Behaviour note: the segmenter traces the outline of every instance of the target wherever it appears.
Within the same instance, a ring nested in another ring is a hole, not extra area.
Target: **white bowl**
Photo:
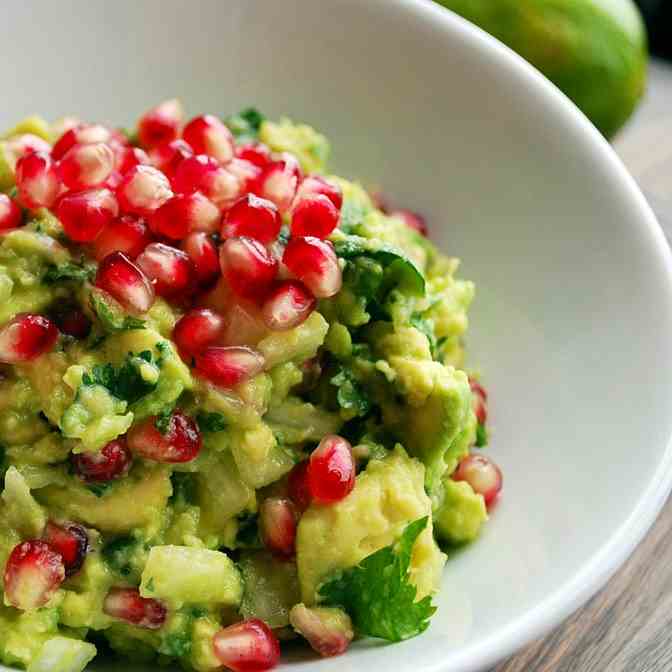
[[[492,398],[492,454],[505,470],[505,494],[481,540],[449,559],[433,625],[425,635],[394,647],[361,641],[342,658],[299,663],[302,672],[389,669],[398,672],[464,672],[484,669],[556,624],[593,594],[634,548],[653,521],[669,491],[672,477],[672,292],[669,249],[648,206],[612,150],[566,98],[509,50],[453,15],[425,0],[238,0],[114,2],[23,2],[3,6],[0,127],[32,111],[53,117],[72,112],[93,119],[129,122],[149,105],[169,96],[180,95],[193,111],[231,112],[252,103],[271,116],[284,114],[316,124],[333,140],[335,170],[383,187],[399,203],[426,213],[438,245],[464,259],[463,274],[476,280],[478,291],[469,338],[471,362],[481,367]]]

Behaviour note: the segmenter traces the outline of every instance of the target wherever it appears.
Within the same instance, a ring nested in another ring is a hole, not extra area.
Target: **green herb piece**
[[[129,577],[133,572],[133,567],[131,563],[131,556],[137,551],[138,541],[130,536],[124,536],[111,541],[104,546],[101,553],[104,560],[113,571],[123,577]]]
[[[170,426],[170,422],[173,413],[174,407],[171,405],[166,407],[156,416],[155,425],[159,432],[164,435],[168,432]]]
[[[138,329],[144,329],[146,325],[144,320],[124,314],[120,306],[116,307],[109,301],[98,291],[92,291],[90,301],[92,309],[96,315],[103,329],[109,333]]]
[[[476,440],[475,445],[480,448],[486,446],[488,443],[488,432],[486,426],[482,423],[478,423],[476,430]]]
[[[319,591],[326,605],[340,606],[350,614],[358,634],[381,638],[394,642],[411,638],[423,632],[429,626],[429,620],[436,610],[428,596],[416,602],[417,589],[410,581],[409,570],[412,551],[415,541],[428,524],[428,516],[409,523],[396,544],[383,548],[362,560],[357,566],[339,572],[333,579],[322,585]]]
[[[364,218],[369,210],[369,208],[364,206],[361,202],[355,199],[346,199],[342,204],[339,221],[339,229],[347,234],[355,233],[358,226],[363,222]]]
[[[93,494],[99,498],[103,497],[111,487],[111,483],[103,482],[105,483],[90,483],[85,487]]]
[[[229,128],[239,144],[243,144],[257,140],[261,126],[266,117],[253,107],[249,107],[244,109],[240,112],[225,119],[225,123]]]
[[[430,318],[424,318],[419,312],[410,317],[410,324],[426,336],[428,340],[433,359],[437,359],[438,346],[436,337],[434,333],[434,321]]]
[[[216,432],[223,431],[227,426],[227,422],[222,414],[215,412],[199,412],[195,418],[201,432]]]
[[[90,280],[94,277],[96,270],[95,264],[87,264],[83,266],[71,263],[66,263],[58,266],[50,266],[43,277],[43,282],[49,286],[58,282],[69,282],[82,283]]]
[[[173,472],[171,476],[171,483],[173,491],[171,498],[171,503],[182,507],[196,504],[198,500],[197,493],[197,484],[193,474],[186,472]]]
[[[365,393],[362,387],[356,379],[351,369],[347,366],[341,365],[337,374],[330,379],[330,383],[338,388],[337,393],[337,400],[341,408],[354,412],[356,416],[364,416],[371,410],[372,406],[371,402]]]
[[[235,543],[237,548],[252,549],[262,548],[262,544],[260,538],[258,524],[258,518],[256,514],[244,513],[239,515],[237,519],[238,523],[238,529]]]
[[[148,350],[140,353],[136,356],[131,353],[120,367],[116,367],[110,363],[94,366],[90,373],[85,373],[82,378],[82,384],[87,385],[99,385],[106,388],[114,397],[126,401],[130,404],[134,403],[155,389],[157,383],[144,380],[140,372],[136,359],[140,359],[150,363],[154,363],[152,352]]]

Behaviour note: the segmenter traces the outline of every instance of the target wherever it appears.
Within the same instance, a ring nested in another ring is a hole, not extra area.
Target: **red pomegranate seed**
[[[100,261],[113,252],[122,252],[131,259],[135,259],[153,240],[148,227],[144,220],[131,215],[126,215],[113,220],[96,239],[93,246],[93,252],[96,260]]]
[[[51,151],[52,158],[56,161],[62,159],[67,152],[76,144],[82,145],[109,142],[113,137],[112,133],[109,129],[102,125],[78,124],[64,133],[54,145]]]
[[[226,168],[218,167],[216,170],[208,172],[204,175],[200,190],[222,211],[230,208],[243,193],[243,185],[240,179],[233,173]]]
[[[25,611],[43,607],[59,588],[65,577],[65,568],[60,554],[44,541],[38,540],[30,540],[17,545],[10,554],[5,567],[4,580],[5,599],[8,604]]]
[[[299,512],[302,513],[309,507],[312,499],[308,483],[308,471],[309,461],[305,460],[295,465],[289,475],[287,484],[289,496]]]
[[[241,346],[222,347],[216,346],[209,346],[196,355],[195,359],[197,372],[219,387],[230,389],[260,373],[263,369],[265,363],[262,355],[249,347]]]
[[[134,588],[112,588],[105,598],[103,605],[103,612],[116,619],[122,620],[144,629],[160,629],[167,619],[167,609],[162,603],[155,599],[141,597],[138,590]]]
[[[216,656],[223,665],[234,672],[262,672],[272,669],[277,665],[280,655],[280,647],[277,639],[269,627],[262,621],[258,619],[249,619],[222,629],[216,633],[213,639],[213,649]]]
[[[7,231],[21,226],[23,219],[22,211],[19,205],[11,198],[7,194],[0,193],[0,231]]]
[[[115,158],[113,151],[107,144],[98,143],[85,145],[75,145],[68,151],[58,164],[59,174],[62,181],[67,188],[73,190],[80,190],[99,185],[106,181],[114,168]]]
[[[344,653],[348,648],[354,636],[354,633],[351,620],[347,614],[339,609],[319,607],[308,608],[302,602],[292,607],[289,616],[290,622],[293,628],[305,638],[313,649],[323,657],[332,657]]]
[[[304,322],[316,307],[316,299],[302,283],[292,280],[286,280],[279,283],[267,298],[262,307],[262,316],[267,327],[274,331],[290,330]]]
[[[59,315],[55,318],[59,329],[62,333],[78,339],[86,338],[89,334],[91,329],[91,323],[89,319],[81,310],[75,309],[71,309],[66,312]]]
[[[282,221],[279,211],[273,202],[258,197],[253,194],[247,194],[238,200],[228,211],[224,219],[221,234],[223,238],[246,237],[253,238],[266,245],[274,241],[280,232]]]
[[[309,196],[297,201],[293,208],[291,224],[291,232],[293,236],[309,236],[323,239],[328,237],[337,226],[339,218],[339,212],[327,196],[320,194]]]
[[[151,160],[145,151],[139,148],[129,146],[119,145],[114,148],[115,158],[115,170],[122,176],[132,168],[137,165],[151,165]]]
[[[114,194],[108,189],[103,188],[65,194],[58,202],[56,212],[66,234],[72,241],[83,243],[91,242],[97,238],[103,230],[118,214],[118,203]]]
[[[193,150],[183,139],[177,139],[166,143],[159,145],[150,151],[150,157],[154,166],[163,172],[170,178],[174,176],[177,168],[184,160],[193,156]]]
[[[218,170],[220,167],[215,159],[204,154],[189,156],[179,163],[176,169],[173,181],[176,192],[185,194],[200,190],[205,182],[206,176]]]
[[[389,215],[401,219],[410,228],[418,232],[423,236],[427,237],[428,233],[428,228],[425,219],[420,215],[409,210],[401,209],[390,211]]]
[[[176,343],[181,354],[186,359],[216,342],[225,325],[224,318],[210,309],[193,309],[185,314],[176,324],[173,333],[173,339]]]
[[[121,184],[124,175],[114,169],[104,184],[105,187],[116,193],[116,192]]]
[[[145,113],[141,118],[138,124],[138,140],[143,147],[150,149],[167,142],[173,141],[178,137],[183,117],[183,109],[178,99],[172,99],[163,102]]]
[[[262,172],[261,168],[250,162],[238,158],[234,158],[227,164],[226,169],[237,178],[240,184],[241,193],[253,191]]]
[[[264,167],[272,161],[272,157],[270,148],[264,144],[259,142],[252,142],[240,146],[236,148],[236,157],[249,162],[260,168]]]
[[[199,191],[187,194],[177,194],[163,204],[151,217],[149,221],[150,226],[155,233],[176,240],[184,239],[191,231],[200,231],[215,232],[218,228],[221,219],[221,215],[217,207]]]
[[[70,461],[74,471],[81,479],[88,483],[102,483],[117,479],[126,475],[130,469],[132,461],[132,457],[124,439],[118,439],[110,442],[97,452],[88,452],[71,455]]]
[[[473,453],[462,459],[452,477],[456,481],[466,481],[476,493],[482,495],[488,508],[492,505],[503,488],[503,478],[501,470],[494,462],[484,455]]]
[[[351,446],[344,438],[334,435],[330,435],[323,438],[318,446],[311,455],[308,470],[308,484],[313,499],[324,504],[334,503],[343,499],[353,490],[355,483],[355,465]]]
[[[17,161],[15,172],[15,177],[20,199],[23,205],[28,208],[34,209],[42,207],[51,207],[58,196],[61,186],[56,166],[49,154],[41,152],[34,152],[24,156]]]
[[[0,329],[0,362],[12,364],[31,360],[51,350],[55,344],[59,333],[54,323],[46,317],[36,314],[24,313],[17,315]]]
[[[69,577],[75,574],[81,569],[89,548],[89,540],[87,532],[81,525],[69,522],[61,525],[48,521],[43,537],[45,541],[61,556],[65,571],[65,576]]]
[[[212,285],[220,275],[220,268],[218,250],[211,237],[206,233],[199,230],[188,235],[181,244],[181,248],[190,258],[194,266],[196,274],[196,280],[200,287],[208,287]]]
[[[294,199],[301,176],[300,167],[295,157],[290,154],[283,154],[281,158],[265,166],[260,176],[255,190],[258,195],[275,203],[282,214],[288,211]]]
[[[338,211],[341,210],[343,199],[342,190],[338,185],[333,183],[318,175],[310,175],[303,179],[298,189],[296,196],[296,201],[298,202],[310,196],[323,195],[329,199]]]
[[[272,553],[283,556],[292,556],[295,551],[295,543],[297,527],[296,511],[291,500],[279,497],[270,497],[263,500],[259,511],[262,539],[264,544]]]
[[[156,426],[157,416],[150,417],[130,429],[127,435],[128,448],[135,454],[145,459],[165,463],[181,463],[188,462],[196,458],[201,450],[202,438],[199,430],[193,419],[176,409],[171,416],[164,434]]]
[[[191,120],[185,127],[182,134],[183,139],[192,147],[197,154],[206,154],[213,157],[222,164],[228,163],[234,157],[234,141],[231,132],[221,121],[212,115],[202,115]]]
[[[327,298],[335,295],[340,291],[342,284],[342,274],[337,256],[331,243],[312,237],[298,237],[290,239],[286,247],[283,256],[283,263],[292,275],[301,281],[311,292],[316,298]]]
[[[5,148],[7,153],[11,158],[12,168],[18,159],[30,153],[40,152],[49,154],[51,151],[51,146],[47,141],[40,137],[29,133],[13,137],[5,141]]]
[[[182,251],[162,243],[152,243],[136,258],[136,263],[153,282],[156,293],[160,296],[175,296],[191,289],[195,278],[195,269],[188,255]]]
[[[277,274],[278,262],[259,241],[245,237],[227,239],[220,247],[220,263],[223,276],[234,293],[239,296],[251,300],[262,300],[268,293]]]
[[[148,216],[174,195],[173,194],[169,182],[165,175],[154,167],[143,165],[137,165],[130,169],[123,177],[117,192],[120,206],[123,212],[144,216]]]
[[[99,266],[95,281],[96,286],[106,291],[126,309],[136,313],[145,313],[154,303],[155,295],[154,287],[151,282],[140,268],[133,263],[123,252],[114,252],[103,259]]]
[[[487,402],[488,396],[486,391],[478,382],[471,378],[469,378],[470,387],[472,392],[472,404],[477,420],[481,424],[485,424],[487,420]]]

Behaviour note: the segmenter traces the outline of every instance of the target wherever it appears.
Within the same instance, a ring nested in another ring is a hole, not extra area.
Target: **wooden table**
[[[654,527],[629,560],[600,593],[547,637],[530,645],[515,656],[497,667],[493,672],[672,672],[672,497],[667,503]],[[672,242],[672,66],[656,62],[651,68],[649,89],[646,100],[634,118],[613,144],[645,193],[668,237]]]

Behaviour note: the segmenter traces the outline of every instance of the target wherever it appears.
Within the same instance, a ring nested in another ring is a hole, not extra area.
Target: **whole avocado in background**
[[[607,138],[612,137],[630,117],[641,98],[645,89],[648,54],[646,33],[640,13],[632,0],[436,0],[442,5],[477,25],[506,44],[538,69],[564,92],[586,115]]]

